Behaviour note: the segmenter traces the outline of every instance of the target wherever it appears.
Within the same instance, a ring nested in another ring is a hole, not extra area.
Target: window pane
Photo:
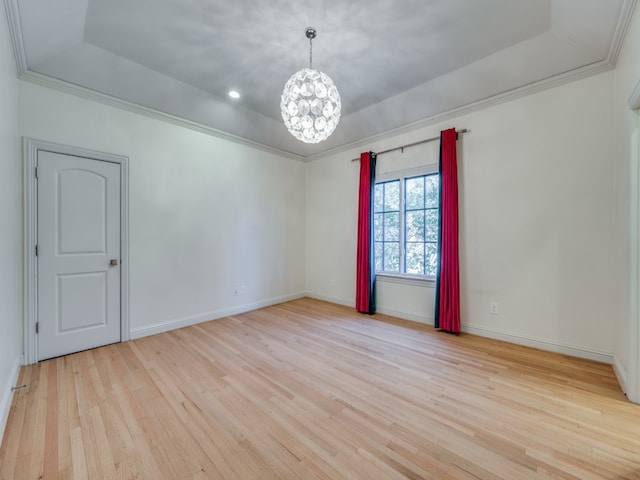
[[[439,174],[434,174],[426,177],[426,208],[439,208]]]
[[[391,182],[387,182],[384,184],[385,188],[384,197],[384,211],[398,211],[400,202],[399,191],[399,181],[393,181]]]
[[[399,272],[400,259],[399,256],[399,243],[384,243],[384,271],[393,272]]]
[[[376,271],[414,275],[435,276],[437,268],[438,211],[439,207],[439,174],[435,173],[378,183],[374,187],[373,207],[374,211],[373,227],[374,231],[374,258]]]
[[[385,213],[384,216],[384,241],[392,241],[394,242],[399,241],[399,213]]]
[[[377,213],[375,214],[374,215],[374,239],[376,242],[384,240],[383,235],[383,214],[381,213]]]
[[[375,242],[374,254],[375,258],[375,269],[377,272],[383,270],[383,246],[382,242]]]
[[[406,247],[406,273],[410,274],[414,274],[423,275],[425,262],[424,249],[425,243],[408,243]]]
[[[438,238],[438,210],[433,209],[426,211],[426,240],[428,241],[437,242]]]
[[[424,210],[406,212],[406,242],[423,242],[425,233],[425,214]]]
[[[426,268],[425,275],[436,276],[437,270],[437,243],[428,243],[425,245],[426,255]]]
[[[384,201],[384,184],[376,184],[374,190],[374,212],[379,212],[383,211]]]
[[[418,177],[416,178],[407,179],[405,183],[405,197],[406,209],[419,209],[424,208],[424,183],[425,177]]]

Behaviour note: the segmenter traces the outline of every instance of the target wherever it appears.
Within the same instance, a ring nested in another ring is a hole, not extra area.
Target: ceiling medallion
[[[280,104],[282,117],[285,125],[291,134],[298,139],[306,143],[318,143],[329,137],[335,129],[340,119],[341,111],[341,102],[339,93],[331,78],[327,75],[312,68],[312,41],[316,34],[316,30],[310,26],[306,31],[306,36],[309,40],[310,48],[310,63],[309,68],[304,68],[293,74],[286,84],[283,91]]]

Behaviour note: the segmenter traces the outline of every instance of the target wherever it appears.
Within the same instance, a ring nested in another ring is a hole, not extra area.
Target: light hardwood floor
[[[22,369],[19,380],[28,387],[16,392],[0,454],[0,478],[4,480],[67,479],[332,479],[640,479],[640,407],[626,401],[609,366],[468,335],[451,336],[427,327],[382,316],[362,316],[347,308],[305,299],[125,343],[117,344],[47,361]]]

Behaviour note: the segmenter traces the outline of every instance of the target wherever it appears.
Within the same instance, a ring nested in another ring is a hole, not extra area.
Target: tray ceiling
[[[406,0],[402,2],[385,0],[318,0],[314,2],[287,0],[78,0],[5,0],[20,72],[27,78],[50,78],[163,113],[230,137],[254,142],[294,156],[312,157],[395,130],[423,124],[450,112],[491,99],[568,80],[612,67],[636,0]],[[313,66],[333,77],[342,97],[343,117],[334,134],[324,142],[311,146],[297,141],[286,130],[280,118],[279,103],[283,86],[291,74],[309,64],[309,45],[303,31],[311,25],[319,32],[313,44]],[[243,95],[234,101],[226,93],[233,88]]]

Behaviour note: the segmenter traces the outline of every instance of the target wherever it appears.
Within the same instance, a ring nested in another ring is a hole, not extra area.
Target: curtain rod
[[[435,137],[432,137],[427,139],[397,147],[385,150],[380,152],[375,152],[379,155],[387,153],[398,150],[403,150],[406,148],[437,140],[441,139],[440,135]],[[468,129],[456,130],[456,134],[467,133],[471,131]],[[351,160],[352,162],[361,160],[359,157]]]

